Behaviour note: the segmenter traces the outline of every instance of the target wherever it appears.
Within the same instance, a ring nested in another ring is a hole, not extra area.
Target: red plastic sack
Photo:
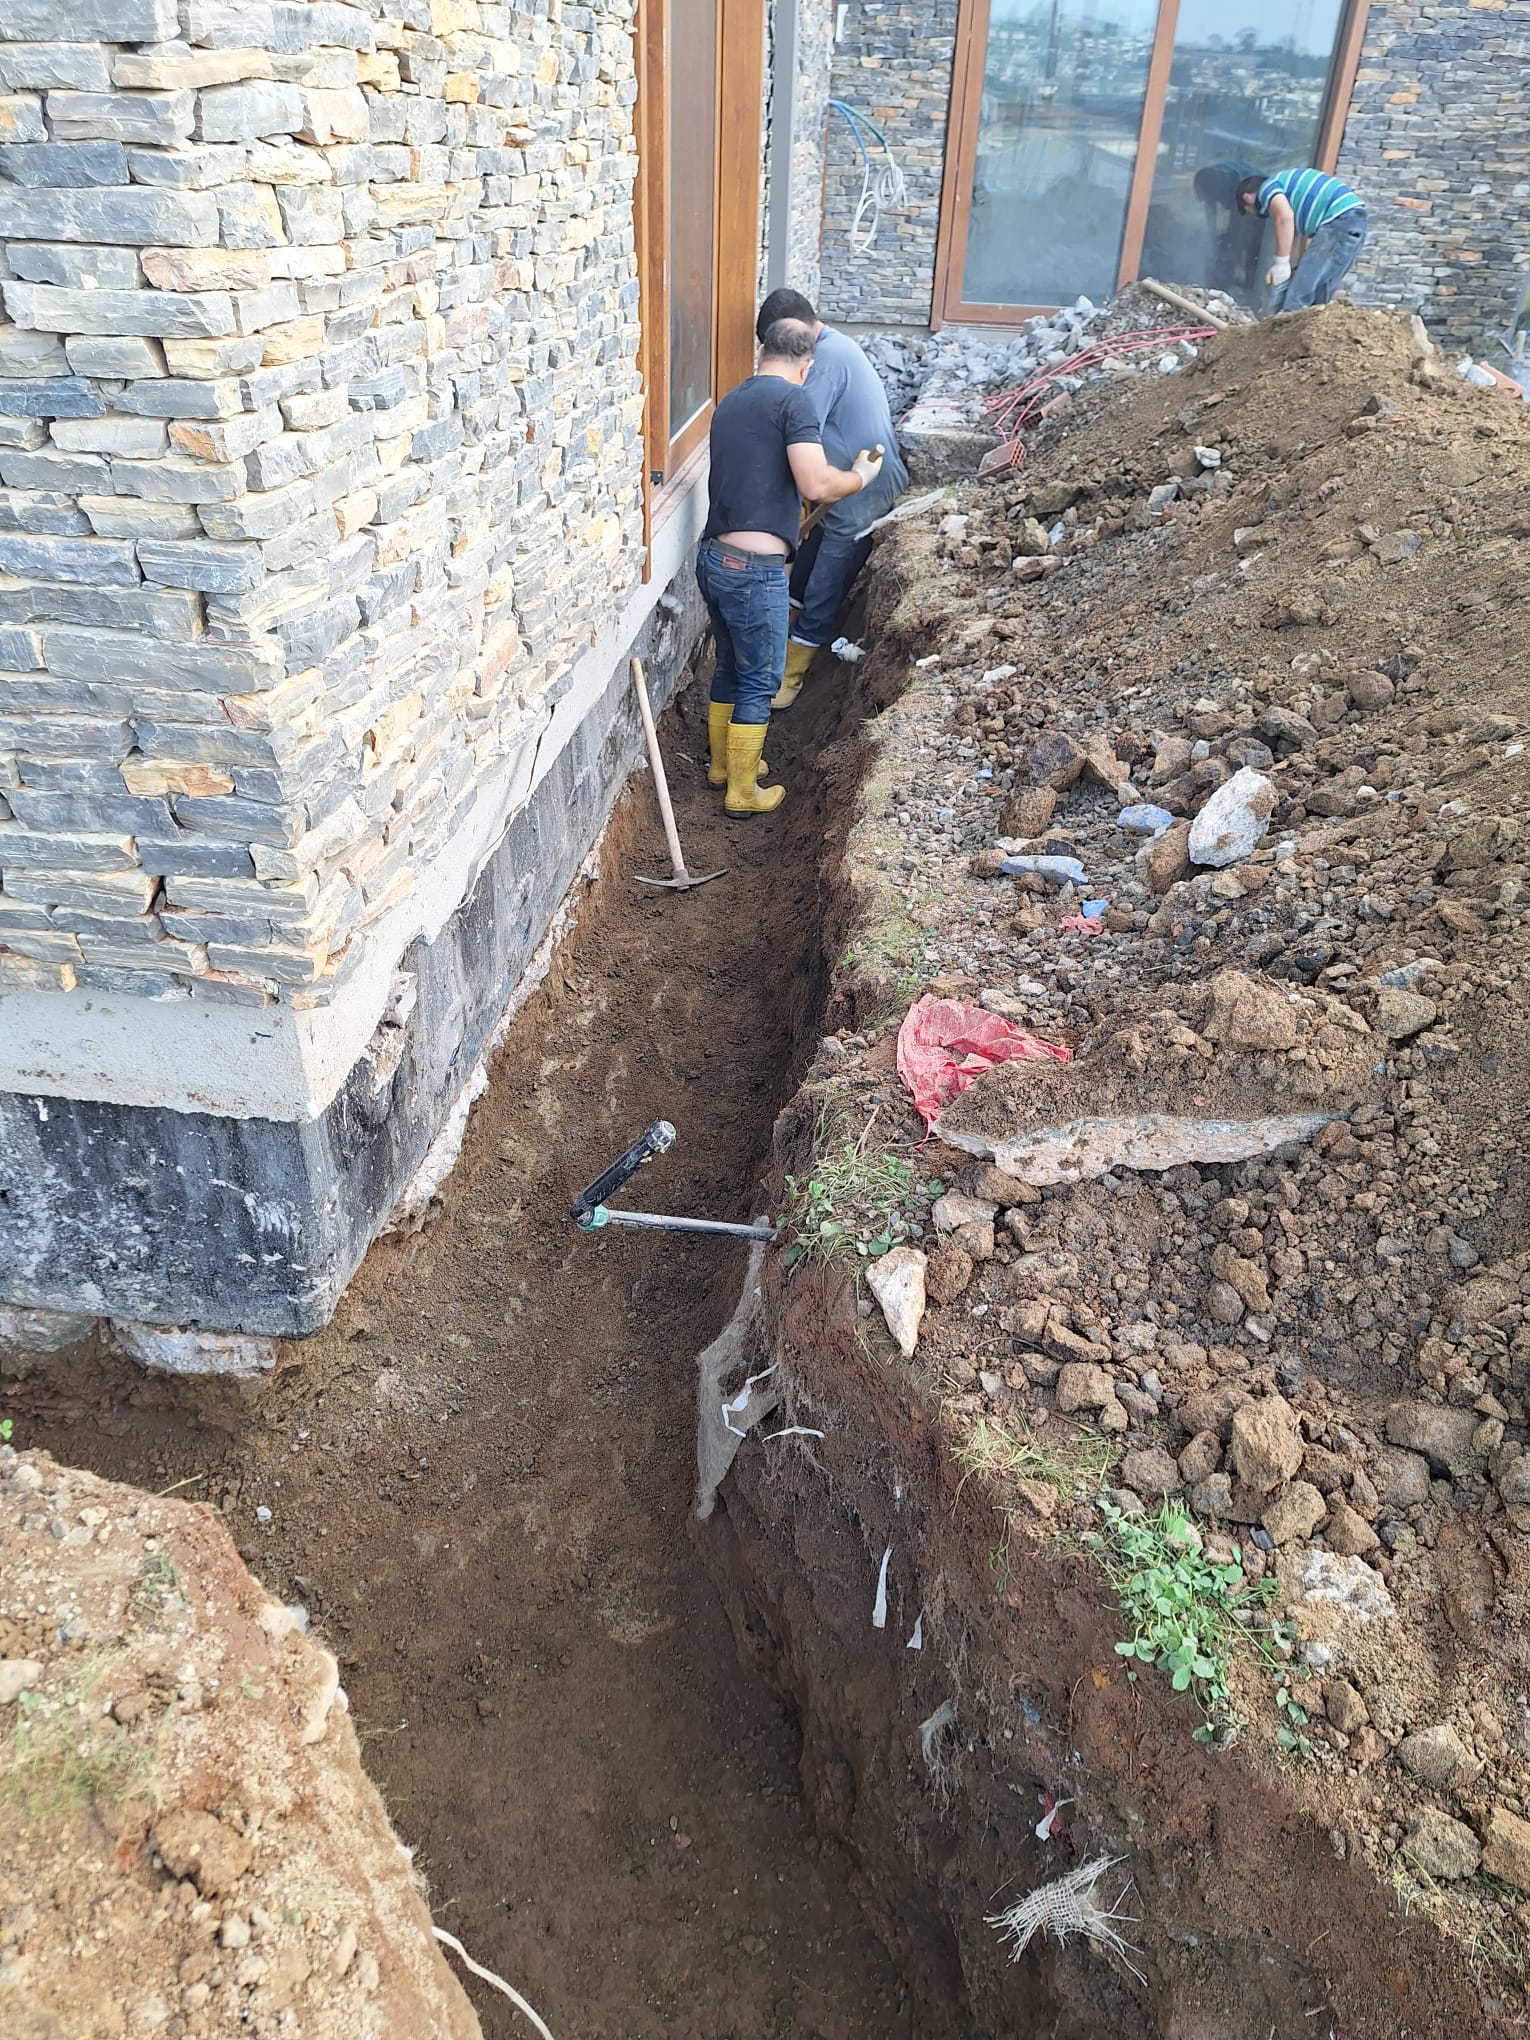
[[[897,1068],[928,1128],[932,1128],[939,1111],[988,1069],[1006,1061],[1049,1059],[1064,1063],[1072,1060],[1072,1050],[1027,1033],[983,1007],[924,994],[910,1010],[900,1028],[897,1046]]]

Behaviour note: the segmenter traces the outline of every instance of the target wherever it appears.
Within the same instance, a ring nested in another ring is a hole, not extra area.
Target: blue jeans
[[[1366,240],[1367,222],[1363,208],[1343,215],[1318,227],[1287,284],[1273,289],[1265,307],[1265,315],[1327,303],[1357,261]]]
[[[768,724],[771,700],[780,685],[785,663],[789,618],[787,562],[784,556],[752,554],[712,539],[702,544],[696,557],[696,579],[708,609],[716,647],[715,670],[710,692],[712,702],[733,704],[735,724]]]
[[[810,533],[800,549],[791,576],[790,593],[802,605],[792,625],[791,635],[797,642],[818,646],[830,641],[839,609],[872,549],[872,537],[857,537],[825,520]]]

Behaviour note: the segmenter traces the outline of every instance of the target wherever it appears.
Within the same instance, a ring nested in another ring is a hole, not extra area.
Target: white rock
[[[911,1358],[915,1351],[927,1301],[925,1281],[927,1257],[921,1250],[905,1246],[895,1248],[871,1264],[867,1272],[867,1283],[881,1310],[889,1330],[905,1358]]]
[[[1169,1114],[1145,1113],[1133,1116],[1073,1120],[1058,1126],[1019,1131],[1006,1140],[940,1128],[944,1140],[1032,1185],[1045,1186],[1094,1179],[1119,1169],[1158,1172],[1186,1164],[1228,1163],[1255,1158],[1290,1143],[1311,1141],[1327,1122],[1328,1114],[1282,1115],[1241,1121],[1196,1119]]]
[[[0,1705],[12,1704],[24,1693],[40,1683],[44,1668],[39,1661],[23,1658],[0,1659]]]
[[[996,1204],[958,1191],[949,1191],[935,1202],[932,1212],[933,1222],[939,1232],[950,1232],[965,1224],[993,1222],[998,1208]]]
[[[1220,869],[1248,858],[1267,830],[1278,796],[1273,780],[1245,766],[1216,791],[1192,822],[1188,844],[1191,862]]]

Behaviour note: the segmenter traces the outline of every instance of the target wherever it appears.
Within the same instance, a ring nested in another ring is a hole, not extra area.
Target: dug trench
[[[286,1352],[274,1382],[258,1392],[56,1371],[11,1381],[7,1405],[25,1442],[117,1480],[206,1499],[222,1511],[250,1567],[337,1651],[366,1761],[428,1885],[434,1917],[522,1990],[560,2036],[874,2036],[1308,2033],[1441,2032],[1468,2007],[1422,1926],[1407,1934],[1298,1808],[1205,1766],[1151,1693],[1111,1677],[1113,1621],[1079,1564],[1033,1554],[996,1582],[989,1547],[1001,1531],[945,1482],[916,1412],[867,1353],[850,1287],[807,1276],[772,1290],[764,1338],[815,1356],[798,1421],[829,1436],[744,1445],[708,1522],[694,1521],[696,1354],[737,1307],[744,1254],[722,1241],[574,1231],[569,1196],[651,1118],[672,1117],[680,1142],[639,1179],[645,1206],[741,1220],[771,1201],[811,1132],[789,1100],[823,1027],[827,935],[840,935],[848,903],[834,891],[873,702],[824,673],[771,742],[792,796],[774,820],[731,826],[700,779],[702,690],[694,682],[662,724],[691,868],[727,863],[728,876],[687,897],[651,896],[634,881],[664,866],[646,784],[621,802],[575,924],[501,1050],[458,1163],[420,1232],[376,1245],[330,1331]],[[983,1919],[996,1895],[1054,1877],[1062,1839],[1034,1840],[1039,1791],[1061,1775],[1087,1811],[1062,1851],[1130,1855],[1139,1981],[1094,1953],[1037,1942],[1017,1969]],[[894,1590],[891,1628],[871,1626],[879,1551],[918,1552],[922,1597]],[[469,1983],[486,2034],[525,2030],[499,1998]],[[928,1647],[904,1647],[922,1606]]]
[[[885,843],[894,788],[964,741],[960,705],[909,686],[911,657],[957,646],[984,602],[979,565],[958,557],[921,628],[897,587],[926,541],[884,547],[870,660],[820,671],[770,744],[790,797],[776,817],[730,825],[701,781],[703,691],[693,681],[662,726],[690,866],[730,872],[688,898],[647,895],[635,878],[664,868],[647,785],[626,795],[548,978],[515,1020],[438,1203],[418,1233],[378,1244],[328,1332],[289,1351],[261,1394],[56,1368],[6,1384],[18,1441],[154,1491],[177,1485],[221,1509],[251,1567],[337,1650],[367,1763],[428,1883],[434,1918],[524,1991],[559,2035],[917,2037],[1132,2034],[1186,2040],[1511,2031],[1514,1971],[1443,1931],[1427,1887],[1379,1869],[1329,1770],[1274,1759],[1259,1733],[1224,1749],[1194,1740],[1198,1711],[1150,1666],[1135,1678],[1119,1654],[1121,1616],[1083,1535],[1094,1500],[1003,1494],[951,1448],[952,1388],[992,1383],[1044,1440],[1070,1433],[1012,1351],[970,1359],[1001,1313],[959,1297],[931,1311],[913,1364],[903,1365],[846,1261],[767,1260],[751,1345],[723,1392],[778,1363],[782,1401],[741,1444],[710,1516],[696,1521],[697,1356],[734,1315],[746,1277],[741,1248],[675,1236],[579,1235],[566,1216],[570,1196],[654,1117],[671,1118],[681,1138],[627,1196],[650,1208],[732,1219],[785,1211],[798,1238],[829,1102],[852,1115],[856,1148],[950,1180],[968,1157],[917,1136],[893,1063],[898,1020],[931,968],[918,859],[888,860],[912,948],[866,969],[865,838]],[[1096,1895],[1127,1945],[1111,1954],[1054,1909],[1016,1963],[992,1916],[1105,1859]],[[525,2030],[473,1984],[486,2033]],[[1007,1243],[980,1280],[1021,1273]],[[1141,683],[1129,660],[1112,678],[1113,697]],[[1102,567],[1101,625],[1117,599]]]

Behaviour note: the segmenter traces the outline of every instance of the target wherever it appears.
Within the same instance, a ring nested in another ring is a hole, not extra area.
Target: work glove
[[[1289,282],[1293,267],[1286,257],[1276,257],[1272,264],[1265,280],[1270,287],[1280,287]]]
[[[869,487],[880,475],[884,458],[884,449],[879,445],[870,451],[863,449],[857,454],[852,464],[852,470],[860,479],[862,489]]]

